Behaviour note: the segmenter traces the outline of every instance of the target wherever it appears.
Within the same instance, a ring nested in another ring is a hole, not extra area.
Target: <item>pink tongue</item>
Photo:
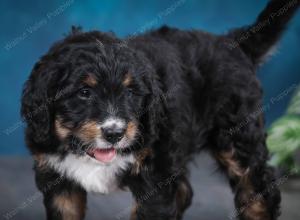
[[[97,159],[99,161],[104,162],[108,162],[113,161],[111,160],[115,157],[116,153],[116,150],[113,148],[109,148],[111,149],[97,149],[93,151],[95,159]]]

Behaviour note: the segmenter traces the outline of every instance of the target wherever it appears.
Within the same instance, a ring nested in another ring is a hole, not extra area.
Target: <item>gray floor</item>
[[[36,219],[45,219],[44,214],[44,209],[42,203],[42,196],[37,190],[34,184],[31,159],[27,157],[0,157],[0,209],[1,219],[27,220]],[[215,164],[207,155],[203,155],[197,159],[197,164],[191,166],[192,170],[192,174],[191,178],[194,191],[193,205],[188,210],[185,216],[184,220],[219,220],[230,219],[233,213],[233,198],[225,178],[217,173]],[[87,220],[115,220],[128,219],[132,200],[130,194],[125,192],[121,192],[106,196],[93,195],[89,195],[88,202]],[[293,220],[300,219],[300,181],[289,177],[288,181],[283,181],[281,185],[283,196],[281,220]]]

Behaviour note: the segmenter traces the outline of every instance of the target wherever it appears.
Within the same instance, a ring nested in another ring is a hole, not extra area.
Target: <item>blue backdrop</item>
[[[32,1],[0,0],[0,19],[1,23],[0,50],[1,83],[0,87],[1,107],[0,119],[1,123],[0,132],[1,130],[0,154],[26,154],[23,132],[24,126],[19,116],[21,89],[30,72],[33,65],[41,55],[47,51],[50,45],[69,31],[71,25],[80,25],[86,30],[96,29],[104,31],[113,31],[121,37],[140,32],[166,24],[185,29],[202,29],[216,33],[223,33],[230,28],[252,23],[257,15],[266,4],[268,0],[164,0],[146,1],[132,0],[128,1],[116,0],[87,0],[83,1],[75,0]],[[283,113],[295,87],[300,81],[300,72],[299,68],[300,60],[299,48],[300,44],[300,11],[292,22],[287,32],[279,45],[277,54],[265,65],[261,69],[259,73],[265,92],[265,103],[271,106],[266,109],[267,123],[269,124]]]

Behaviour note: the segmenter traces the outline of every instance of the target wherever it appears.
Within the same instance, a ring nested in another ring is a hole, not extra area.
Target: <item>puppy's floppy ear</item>
[[[146,96],[145,105],[144,107],[146,111],[144,115],[145,122],[144,123],[147,130],[146,135],[148,135],[152,141],[159,136],[157,136],[159,127],[157,126],[163,124],[163,115],[165,108],[165,102],[163,94],[163,91],[161,90],[159,81],[157,80],[153,77],[148,77],[150,76],[154,76],[154,74],[148,74],[150,75],[145,78],[146,85],[149,91],[148,95]]]
[[[51,75],[41,62],[38,62],[34,67],[30,77],[24,86],[22,96],[21,110],[21,114],[23,118],[27,124],[26,132],[27,136],[27,140],[30,144],[49,145],[51,141],[52,134],[51,129],[53,125],[53,119],[51,113],[51,108],[53,97],[48,97],[48,91],[51,79]]]

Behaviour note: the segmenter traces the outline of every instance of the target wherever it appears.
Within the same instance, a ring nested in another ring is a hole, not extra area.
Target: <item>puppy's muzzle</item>
[[[126,129],[122,128],[118,128],[117,126],[111,126],[113,127],[109,127],[101,128],[103,136],[103,138],[107,141],[112,144],[114,144],[120,141],[123,137]]]
[[[118,142],[124,137],[126,130],[126,124],[124,120],[117,118],[109,118],[102,124],[101,129],[102,137],[108,142],[112,144],[114,144]]]

